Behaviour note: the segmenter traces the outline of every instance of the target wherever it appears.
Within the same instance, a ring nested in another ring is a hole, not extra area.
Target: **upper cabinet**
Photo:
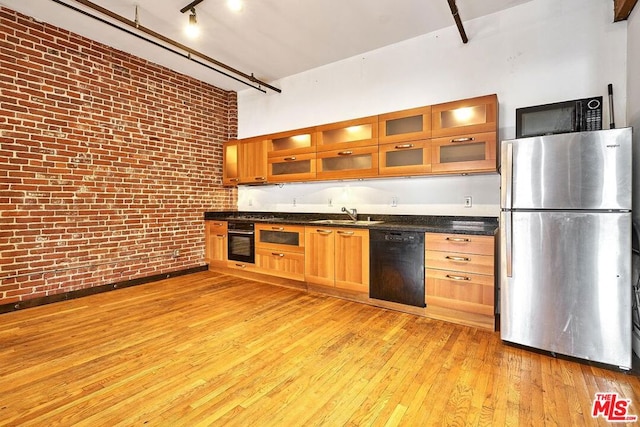
[[[325,151],[338,150],[377,145],[378,141],[378,131],[377,116],[372,116],[359,119],[351,120],[319,126],[316,128],[317,142],[317,151]]]
[[[497,96],[494,94],[485,96],[438,104],[431,107],[432,123],[432,137],[458,136],[471,133],[492,132],[497,132],[498,120]]]
[[[412,176],[438,174],[462,174],[495,172],[497,161],[498,97],[494,94],[434,105],[421,107],[252,138],[239,141],[230,141],[224,145],[224,168],[223,181],[225,185],[295,182],[322,180],[353,179],[396,176]]]
[[[223,185],[250,184],[263,183],[267,182],[267,141],[261,137],[247,139],[234,141],[229,141],[223,145]]]
[[[268,147],[267,174],[267,180],[272,183],[298,181],[305,181],[315,179],[316,171],[315,157],[316,145],[316,136],[314,132],[314,128],[307,128],[294,131],[285,132],[268,136],[267,143]]]
[[[429,138],[431,137],[431,106],[426,106],[384,114],[378,116],[379,140],[379,144],[408,141]]]
[[[317,137],[316,174],[317,179],[339,179],[373,177],[378,174],[378,129],[377,116],[363,118],[335,123],[318,127],[316,133]]]

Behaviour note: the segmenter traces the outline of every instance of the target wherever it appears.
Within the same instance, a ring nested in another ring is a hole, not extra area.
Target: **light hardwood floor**
[[[502,344],[498,334],[328,297],[210,272],[206,272],[0,315],[0,425],[173,426],[214,425],[263,426],[328,425],[484,426],[609,425],[602,418],[592,419],[591,410],[595,392],[615,392],[631,401],[630,414],[640,414],[640,377],[535,353]]]

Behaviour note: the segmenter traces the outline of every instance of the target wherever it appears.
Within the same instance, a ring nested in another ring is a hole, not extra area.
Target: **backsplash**
[[[342,206],[356,209],[363,214],[433,215],[480,216],[499,216],[499,174],[487,175],[426,177],[299,183],[258,186],[239,186],[238,191],[238,210],[247,211],[339,213]],[[464,207],[465,198],[471,196],[471,207]]]

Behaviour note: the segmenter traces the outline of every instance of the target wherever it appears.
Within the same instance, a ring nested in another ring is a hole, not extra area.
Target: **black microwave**
[[[602,130],[602,97],[587,98],[528,107],[516,108],[516,138],[575,132]]]

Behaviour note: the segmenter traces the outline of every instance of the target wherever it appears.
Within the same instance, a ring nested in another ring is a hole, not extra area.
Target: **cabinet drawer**
[[[425,248],[429,251],[462,252],[469,254],[494,255],[495,251],[494,244],[494,236],[485,236],[458,234],[432,233],[425,233]]]
[[[450,271],[471,273],[489,275],[493,276],[494,272],[494,259],[493,255],[483,255],[453,252],[445,252],[426,250],[425,265],[427,268],[434,269],[451,270]]]
[[[298,226],[275,224],[255,224],[256,242],[256,248],[271,250],[281,252],[304,252],[304,226]]]
[[[495,293],[493,276],[478,275],[442,270],[426,269],[426,301],[427,307],[432,306],[442,307],[490,316],[494,316],[494,303]]]
[[[296,280],[304,280],[304,254],[280,251],[276,251],[269,249],[257,248],[255,253],[256,257],[256,265],[261,271],[265,273]]]

